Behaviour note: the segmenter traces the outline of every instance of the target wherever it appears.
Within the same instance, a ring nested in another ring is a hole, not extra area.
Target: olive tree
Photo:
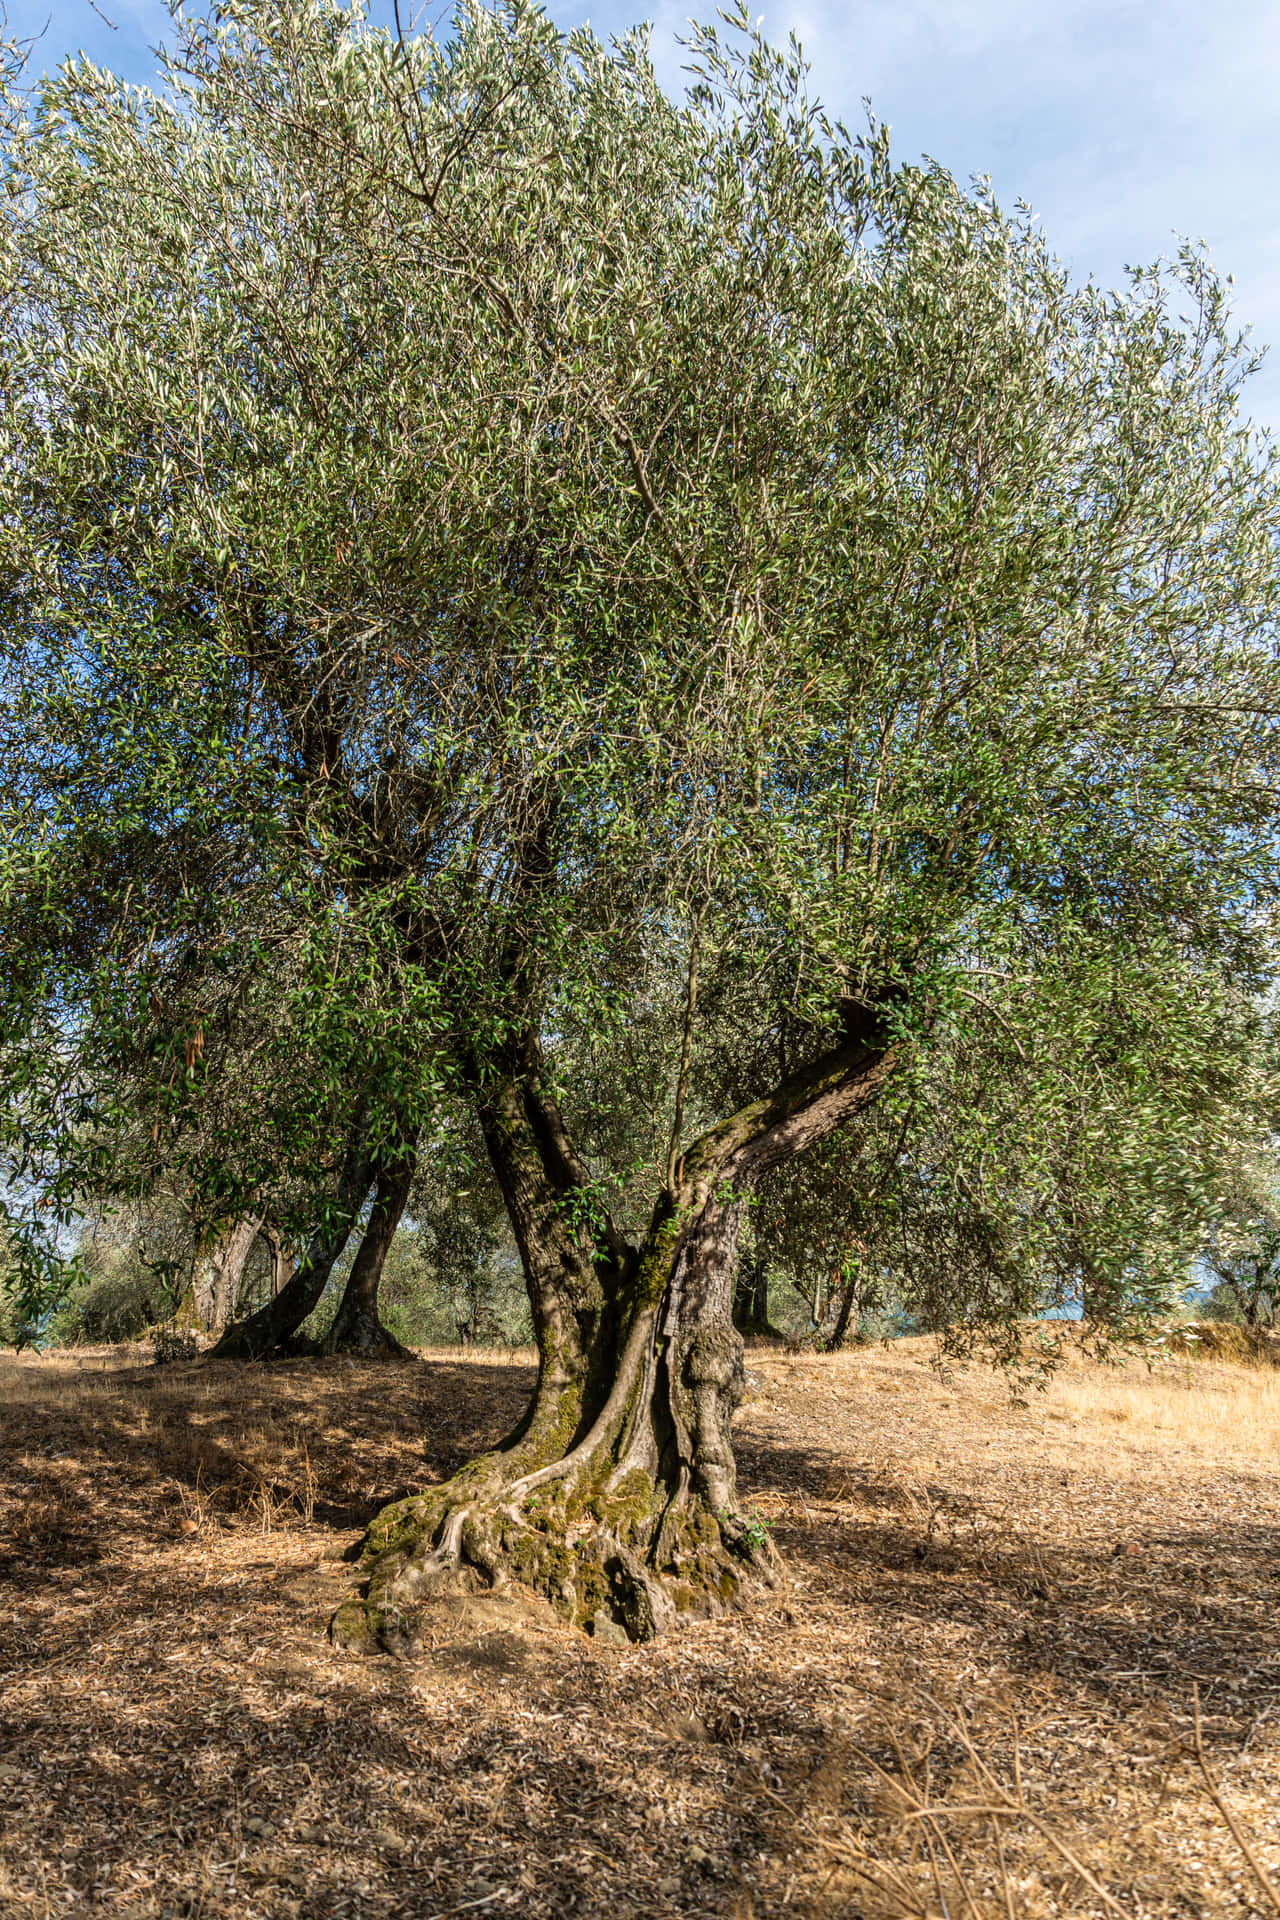
[[[1247,998],[1264,984],[1274,852],[1276,470],[1236,413],[1250,358],[1231,334],[1223,289],[1192,251],[1112,292],[1072,286],[1030,220],[932,166],[895,165],[881,128],[854,138],[811,99],[801,56],[770,49],[743,17],[692,33],[696,88],[683,106],[662,96],[640,36],[606,49],[521,4],[464,7],[447,42],[389,39],[325,0],[263,11],[233,2],[189,22],[155,93],[69,66],[8,142],[5,252],[15,311],[2,372],[7,737],[17,779],[3,921],[14,961],[6,1034],[39,1013],[77,1076],[127,1023],[156,1022],[148,971],[197,949],[250,981],[272,913],[318,962],[294,1060],[321,1113],[351,1120],[342,1217],[447,1098],[471,1105],[520,1252],[541,1365],[529,1411],[504,1446],[380,1516],[363,1545],[368,1592],[334,1623],[343,1641],[411,1642],[421,1597],[450,1578],[526,1579],[579,1622],[618,1617],[635,1638],[774,1577],[769,1550],[739,1512],[729,1425],[743,1386],[732,1286],[743,1213],[763,1180],[843,1140],[944,1040],[970,1046],[1033,1017],[1046,1070],[1121,1087],[1133,1012],[1170,978]],[[75,1017],[60,1012],[38,929],[85,895]],[[211,890],[165,863],[154,939],[131,874],[184,836],[237,885]],[[1199,1072],[1193,1007],[1165,1005],[1174,1105]],[[66,1140],[29,1044],[11,1083],[58,1153]],[[174,1155],[209,1079],[187,1066],[180,1110],[156,1084]],[[1053,991],[1105,957],[1110,985],[1078,1033],[1080,995]],[[638,1008],[649,1025],[641,1076],[628,1079]],[[965,1215],[963,1182],[940,1180],[937,1203]],[[585,1033],[597,1067],[575,1083]]]

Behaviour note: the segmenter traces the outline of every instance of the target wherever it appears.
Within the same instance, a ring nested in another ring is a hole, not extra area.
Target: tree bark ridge
[[[511,1576],[546,1594],[564,1617],[588,1628],[648,1639],[682,1614],[720,1610],[751,1590],[777,1583],[776,1557],[764,1529],[739,1510],[730,1423],[745,1390],[741,1337],[733,1323],[734,1266],[744,1203],[759,1176],[826,1135],[878,1095],[893,1057],[875,1032],[833,1048],[765,1096],[703,1133],[678,1157],[676,1188],[659,1194],[642,1244],[630,1249],[592,1202],[590,1183],[563,1135],[560,1113],[536,1079],[510,1073],[485,1093],[480,1121],[525,1265],[541,1359],[530,1411],[506,1444],[466,1466],[450,1481],[384,1510],[357,1549],[368,1590],[339,1610],[330,1630],[341,1644],[413,1648],[431,1592],[455,1582],[501,1586]]]

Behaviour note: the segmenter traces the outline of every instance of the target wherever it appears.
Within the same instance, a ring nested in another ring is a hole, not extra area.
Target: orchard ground
[[[940,1377],[923,1341],[822,1358],[756,1347],[736,1430],[743,1495],[783,1554],[788,1582],[773,1602],[636,1647],[586,1638],[519,1593],[435,1602],[427,1652],[410,1662],[335,1652],[325,1624],[354,1578],[341,1556],[381,1504],[450,1471],[512,1424],[533,1379],[529,1356],[433,1351],[414,1364],[149,1365],[143,1348],[0,1359],[0,1915],[169,1917],[523,1915],[867,1916],[1240,1915],[1280,1910],[1280,1367],[1177,1357],[1101,1368],[1072,1351],[1050,1388],[1014,1405],[1006,1381],[974,1368]]]

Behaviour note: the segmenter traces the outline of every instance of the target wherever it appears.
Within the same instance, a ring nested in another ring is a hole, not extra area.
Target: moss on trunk
[[[471,1463],[449,1481],[383,1511],[356,1552],[367,1585],[333,1618],[332,1637],[344,1646],[413,1648],[430,1595],[451,1586],[525,1584],[576,1625],[647,1641],[684,1614],[716,1612],[777,1581],[776,1557],[766,1535],[739,1512],[730,1424],[743,1392],[742,1339],[733,1322],[734,1270],[743,1200],[762,1171],[804,1149],[874,1097],[888,1065],[884,1050],[852,1039],[694,1142],[678,1163],[673,1186],[658,1197],[643,1244],[628,1248],[609,1222],[585,1227],[587,1175],[570,1148],[558,1110],[538,1080],[535,1046],[479,1103],[481,1124],[522,1255],[540,1355],[539,1383],[529,1412],[507,1445]]]
[[[460,1585],[499,1588],[512,1579],[546,1597],[563,1619],[591,1632],[623,1631],[632,1640],[649,1640],[683,1615],[716,1613],[777,1579],[772,1549],[738,1513],[728,1426],[742,1393],[741,1343],[728,1312],[737,1211],[716,1207],[680,1245],[662,1207],[634,1276],[607,1391],[592,1408],[586,1386],[542,1385],[522,1439],[468,1464],[448,1482],[383,1510],[357,1550],[367,1590],[335,1615],[332,1636],[343,1645],[412,1649],[432,1593]],[[664,1315],[648,1303],[653,1262],[667,1259]],[[724,1295],[719,1315],[710,1293]]]

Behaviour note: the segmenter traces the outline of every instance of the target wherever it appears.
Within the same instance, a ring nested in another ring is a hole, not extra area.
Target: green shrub
[[[161,1315],[148,1277],[126,1267],[92,1280],[53,1316],[45,1333],[46,1343],[58,1346],[82,1344],[112,1344],[141,1338]]]
[[[169,1326],[154,1329],[150,1336],[154,1351],[153,1358],[155,1366],[192,1361],[198,1358],[201,1352],[200,1342],[194,1333]]]

